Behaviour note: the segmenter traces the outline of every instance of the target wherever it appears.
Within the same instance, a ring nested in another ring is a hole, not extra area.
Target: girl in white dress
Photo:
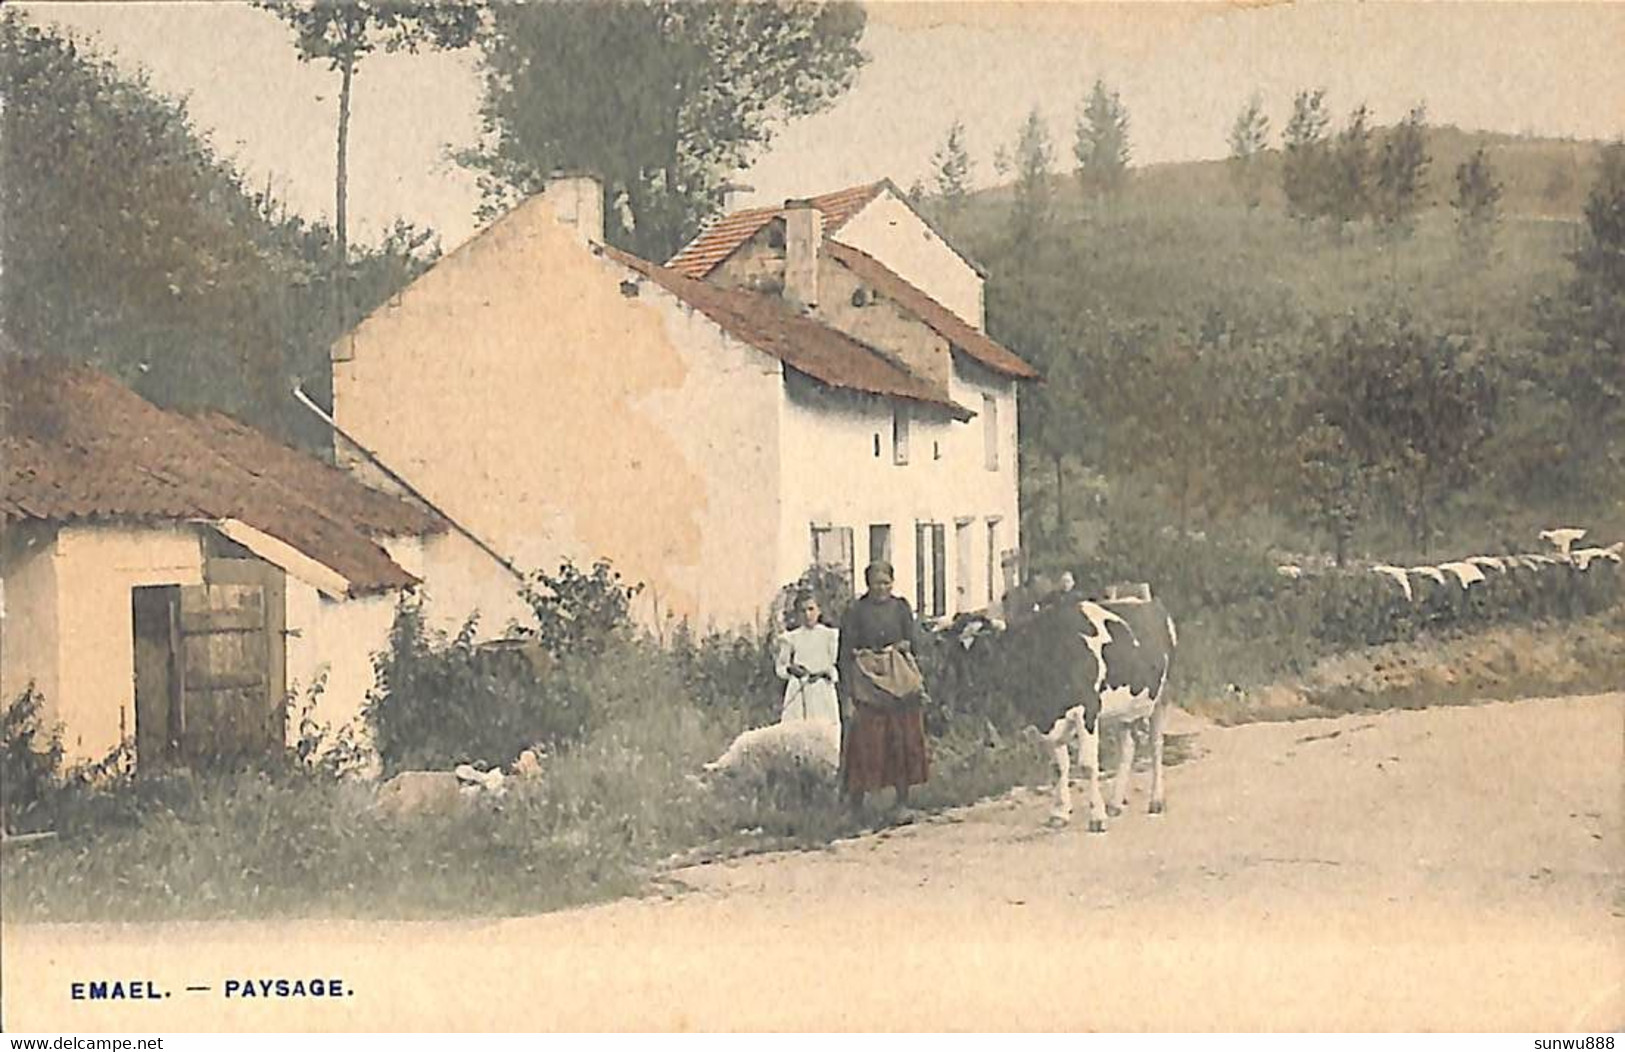
[[[819,605],[814,597],[806,595],[799,598],[796,608],[799,625],[779,638],[776,657],[776,673],[786,682],[780,722],[808,719],[839,723],[840,716],[836,688],[839,632],[835,629],[819,622]]]

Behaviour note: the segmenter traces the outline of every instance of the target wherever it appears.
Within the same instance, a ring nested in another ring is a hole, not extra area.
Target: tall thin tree
[[[1489,258],[1499,220],[1499,202],[1504,188],[1494,172],[1484,148],[1479,147],[1469,159],[1458,165],[1455,175],[1456,191],[1451,203],[1456,215],[1457,231],[1464,259],[1480,264]]]
[[[1263,109],[1261,98],[1256,92],[1233,122],[1228,138],[1232,178],[1245,204],[1250,210],[1258,207],[1262,199],[1262,155],[1268,146],[1269,120]]]
[[[1422,195],[1426,188],[1426,174],[1431,158],[1427,151],[1425,120],[1425,105],[1419,104],[1411,110],[1405,119],[1386,133],[1378,161],[1373,201],[1373,212],[1379,224],[1397,236],[1407,236],[1412,232],[1416,215],[1420,208]]]
[[[1307,224],[1326,213],[1330,178],[1330,147],[1326,137],[1330,119],[1325,102],[1325,89],[1299,92],[1294,99],[1292,115],[1283,133],[1282,187],[1290,214]]]
[[[1016,175],[1013,232],[1018,241],[1029,240],[1039,232],[1048,220],[1052,202],[1050,180],[1054,157],[1048,125],[1035,104],[1023,125],[1011,154],[1011,162]]]
[[[255,0],[255,5],[270,11],[293,29],[299,57],[304,62],[325,61],[340,77],[337,117],[334,224],[337,257],[341,265],[348,259],[347,193],[349,132],[353,82],[359,64],[376,50],[415,52],[423,48],[454,49],[470,45],[478,28],[483,4],[478,0],[433,0],[427,3],[410,0]]]
[[[972,175],[972,163],[965,140],[965,130],[962,120],[956,119],[950,127],[943,143],[934,154],[932,160],[935,184],[939,196],[950,211],[957,211],[963,204],[970,190]]]
[[[1333,150],[1332,170],[1327,214],[1335,221],[1337,231],[1341,232],[1347,225],[1368,215],[1371,209],[1372,153],[1372,136],[1369,108],[1362,103],[1351,112],[1345,125],[1338,133]]]
[[[1087,100],[1081,108],[1076,124],[1074,150],[1077,172],[1086,192],[1093,192],[1100,202],[1118,193],[1126,180],[1130,158],[1129,117],[1118,92],[1109,90],[1103,80],[1097,79]]]

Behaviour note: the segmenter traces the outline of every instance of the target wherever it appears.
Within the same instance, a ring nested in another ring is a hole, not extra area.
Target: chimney
[[[742,207],[745,199],[748,195],[755,192],[756,188],[751,185],[733,181],[727,181],[720,188],[723,194],[723,210],[724,214],[735,212]]]
[[[556,173],[547,180],[542,196],[562,224],[572,227],[580,237],[589,242],[602,244],[604,240],[603,186],[595,176],[583,173]]]
[[[809,200],[786,200],[784,208],[785,232],[785,267],[783,293],[786,300],[798,309],[810,309],[818,304],[818,276],[819,250],[822,239],[822,212]]]

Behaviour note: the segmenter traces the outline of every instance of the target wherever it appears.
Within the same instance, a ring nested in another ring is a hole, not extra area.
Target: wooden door
[[[285,590],[281,572],[268,564],[249,560],[210,560],[205,570],[206,584],[180,589],[179,622],[182,722],[180,752],[187,761],[201,765],[267,755],[284,747],[286,724],[285,681]]]

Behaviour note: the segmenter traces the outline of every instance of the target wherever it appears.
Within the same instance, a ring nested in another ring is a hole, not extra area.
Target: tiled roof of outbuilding
[[[438,518],[396,498],[374,491],[337,469],[215,412],[195,417],[161,409],[101,372],[65,361],[0,354],[0,520],[85,521],[238,520],[286,544],[345,578],[353,595],[411,586],[417,580],[393,561],[373,536],[435,533],[445,527]]]

